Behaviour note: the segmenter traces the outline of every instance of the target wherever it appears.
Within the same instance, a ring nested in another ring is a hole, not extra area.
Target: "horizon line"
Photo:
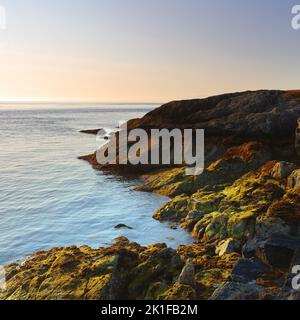
[[[71,101],[59,100],[0,100],[0,104],[74,104],[78,105],[85,104],[112,104],[110,105],[117,104],[123,104],[121,105],[130,104],[149,104],[147,105],[162,104],[166,102],[160,102],[140,101],[135,101],[137,102],[129,101],[122,101],[124,102],[118,101],[75,101],[69,100]]]

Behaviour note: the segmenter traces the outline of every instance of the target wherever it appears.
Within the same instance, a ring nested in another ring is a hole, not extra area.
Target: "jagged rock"
[[[271,173],[272,176],[276,179],[286,179],[297,167],[295,164],[286,162],[285,161],[281,161],[276,164],[275,165]]]
[[[263,264],[259,261],[252,258],[250,259],[241,258],[234,267],[232,271],[231,276],[232,281],[242,283],[249,283],[254,281],[268,272],[268,268]]]
[[[228,236],[228,234],[226,230],[227,220],[228,222],[228,217],[226,214],[218,212],[214,212],[207,214],[201,219],[199,221],[195,226],[192,233],[192,236],[200,240],[202,239],[207,241],[208,240],[226,239]]]
[[[195,270],[194,266],[193,261],[192,259],[188,259],[178,279],[178,283],[184,285],[189,285],[187,286],[195,287],[196,283],[195,282]]]
[[[226,240],[220,242],[217,247],[215,253],[220,256],[222,256],[225,254],[230,254],[236,252],[240,252],[241,248],[241,243],[234,239],[230,238]]]
[[[300,119],[298,119],[298,127],[296,128],[296,132],[295,147],[296,152],[299,157],[300,155]]]
[[[300,241],[284,234],[273,234],[265,238],[259,237],[254,238],[247,241],[243,248],[243,257],[248,258],[257,257],[262,261],[272,267],[285,270],[289,268],[290,264],[295,252],[300,245]]]
[[[271,267],[286,270],[288,270],[296,250],[300,245],[300,241],[291,237],[284,235],[278,234],[274,234],[269,237],[270,238],[258,240],[256,250],[256,256],[263,262],[271,266]]]
[[[158,211],[154,214],[153,218],[160,221],[166,221],[179,222],[186,217],[188,213],[188,209],[190,200],[188,196],[184,195],[181,195],[176,197],[172,200],[167,203],[157,210]]]
[[[295,153],[295,129],[297,126],[297,120],[300,116],[300,111],[299,92],[291,91],[275,91],[262,90],[258,91],[250,91],[227,94],[201,99],[181,101],[174,101],[166,104],[150,112],[140,119],[133,119],[128,122],[128,129],[142,128],[149,131],[156,128],[161,129],[172,129],[176,128],[183,129],[204,129],[206,137],[206,154],[213,155],[208,157],[207,166],[216,159],[221,157],[220,152],[242,144],[253,139],[264,143],[271,144],[273,150],[280,154],[284,153],[283,149],[288,149],[287,153],[291,156]],[[119,171],[122,173],[143,173],[169,166],[159,165],[145,165],[133,166],[129,164],[127,165],[105,165],[100,168],[104,170]],[[95,165],[95,155],[90,155],[81,158]],[[234,170],[230,173],[234,174]]]
[[[288,235],[291,234],[291,226],[283,221],[280,217],[274,217],[267,215],[262,215],[258,217],[257,217],[255,229],[256,235],[259,237],[267,237],[272,235],[273,234],[284,234]]]
[[[293,171],[291,175],[288,178],[288,188],[299,188],[300,186],[300,169],[296,169],[298,170]]]
[[[229,281],[224,284],[217,289],[213,294],[210,299],[211,300],[258,300],[260,299],[260,295],[266,291],[266,289],[254,283],[242,283]]]
[[[80,300],[85,299],[94,300],[139,299],[155,299],[175,283],[182,269],[183,265],[175,250],[169,249],[164,245],[155,245],[147,247],[143,247],[135,243],[130,243],[125,237],[119,237],[111,247],[107,248],[92,249],[87,246],[62,248],[55,248],[49,251],[38,252],[22,264],[13,264],[5,267],[6,273],[6,290],[0,293],[0,299],[27,299],[55,300],[60,299],[66,300],[73,299]]]
[[[142,261],[136,267],[132,269],[131,274],[131,281],[128,287],[128,294],[127,298],[132,299],[142,298],[146,296],[150,299],[156,298],[156,296],[162,293],[158,290],[157,292],[153,292],[152,284],[158,282],[162,282],[170,285],[175,282],[175,280],[178,276],[182,270],[183,264],[179,256],[176,251],[170,248],[154,248],[154,250],[143,254]],[[151,291],[155,295],[151,297]]]
[[[297,120],[300,115],[300,103],[295,103],[297,93],[292,92],[260,90],[252,92],[250,91],[223,95],[200,99],[170,102],[152,111],[141,119],[130,120],[128,124],[130,128],[146,128],[161,127],[165,128],[178,127],[195,127],[205,129],[208,135],[212,134],[224,137],[232,135],[254,136],[257,137],[273,136],[282,137],[290,135],[294,136],[294,132],[297,125]]]
[[[249,259],[255,257],[256,249],[258,245],[257,242],[258,238],[254,237],[256,238],[249,239],[244,245],[242,249],[242,256],[245,258]]]
[[[196,285],[195,289],[197,292],[197,298],[203,300],[207,300],[218,286],[219,286],[229,278],[231,271],[233,267],[239,259],[240,255],[236,253],[225,255],[221,257],[214,255],[215,245],[202,242],[200,243],[195,243],[188,245],[182,245],[178,247],[177,252],[181,256],[183,260],[193,259],[193,262],[195,270],[195,277]]]
[[[173,301],[180,300],[182,301],[187,300],[196,300],[197,297],[195,289],[191,286],[178,283],[175,283],[172,287],[158,297],[158,300],[169,300]]]
[[[189,212],[181,225],[182,227],[182,228],[186,229],[191,232],[198,221],[204,216],[204,212],[199,211],[195,210],[193,210]]]

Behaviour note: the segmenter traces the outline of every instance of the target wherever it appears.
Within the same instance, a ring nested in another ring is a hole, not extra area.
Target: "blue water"
[[[78,156],[93,152],[103,141],[96,141],[95,136],[79,133],[79,130],[99,128],[113,129],[118,125],[118,121],[142,116],[154,106],[122,105],[94,106],[49,105],[5,106],[1,105],[0,110],[0,264],[22,259],[39,250],[60,246],[85,244],[96,247],[109,245],[118,236],[123,235],[143,245],[160,242],[164,242],[173,247],[192,241],[184,230],[174,230],[152,219],[153,212],[169,199],[151,194],[132,191],[133,187],[142,182],[105,174],[95,170],[86,162],[78,160]],[[133,230],[115,230],[114,226],[121,223],[131,226]]]

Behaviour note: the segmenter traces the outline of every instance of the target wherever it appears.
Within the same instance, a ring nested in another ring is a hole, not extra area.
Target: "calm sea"
[[[95,247],[108,245],[118,236],[122,235],[143,245],[160,242],[164,242],[172,247],[192,241],[184,230],[174,230],[152,219],[152,215],[156,209],[166,202],[166,198],[151,194],[132,191],[133,187],[142,182],[104,174],[91,168],[88,163],[78,160],[78,156],[93,152],[102,143],[93,136],[79,133],[81,129],[105,128],[112,131],[120,121],[141,116],[156,106],[150,105],[36,105],[0,105],[0,265],[16,260],[23,259],[38,250],[59,246],[86,244]],[[114,226],[121,223],[131,226],[132,230],[115,230]]]

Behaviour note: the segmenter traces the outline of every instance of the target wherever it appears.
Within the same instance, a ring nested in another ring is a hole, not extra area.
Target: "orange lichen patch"
[[[300,197],[299,190],[295,190],[286,194],[283,199],[282,199],[270,206],[268,210],[267,215],[280,218],[288,224],[292,225],[293,224],[300,224]]]
[[[271,173],[273,169],[277,162],[278,161],[273,160],[268,162],[260,168],[260,173],[266,175],[271,175]]]
[[[183,261],[191,258],[195,267],[195,279],[197,286],[197,295],[198,299],[208,299],[217,287],[229,279],[232,270],[234,266],[241,257],[239,254],[235,253],[230,254],[226,254],[221,257],[215,255],[215,245],[206,243],[193,243],[195,244],[180,246],[177,248],[177,252]]]
[[[219,268],[222,269],[227,269],[231,270],[236,263],[239,259],[240,255],[236,253],[230,254],[225,255],[221,257],[215,255],[215,245],[211,244],[201,243],[193,243],[195,244],[180,246],[177,248],[177,252],[183,260],[187,260],[188,258],[192,258],[196,269],[201,270],[207,270]]]
[[[283,278],[285,276],[284,273],[283,273],[279,271],[274,271],[264,275],[263,277],[256,280],[256,284],[262,286],[266,288],[271,288],[271,289],[278,286],[277,282]]]
[[[281,290],[278,286],[278,282],[279,282],[284,279],[286,275],[283,273],[279,271],[273,271],[269,273],[264,275],[263,277],[256,280],[256,284],[263,287],[267,288],[267,290],[263,292],[260,293],[260,299],[263,300],[268,300],[272,299],[278,295],[281,291]]]
[[[263,144],[259,142],[255,141],[250,141],[240,146],[231,148],[227,150],[223,157],[226,160],[239,158],[246,162],[248,162],[252,161],[256,153],[264,149],[265,148]]]
[[[274,287],[270,288],[267,289],[269,290],[260,293],[259,296],[260,300],[273,300],[275,296],[276,297],[281,291],[280,288]]]

